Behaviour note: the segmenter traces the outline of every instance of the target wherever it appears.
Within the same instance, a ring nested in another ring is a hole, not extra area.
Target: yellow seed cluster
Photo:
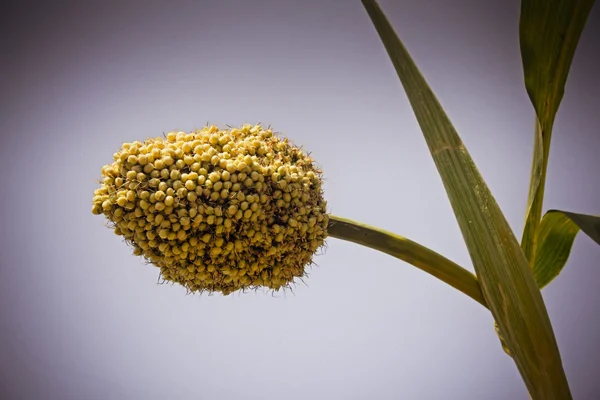
[[[158,267],[164,280],[181,284],[192,292],[201,291],[229,293],[246,288],[267,287],[276,291],[288,285],[297,277],[302,277],[316,250],[322,246],[327,234],[326,202],[323,197],[321,172],[303,151],[259,125],[221,130],[213,125],[191,133],[169,132],[165,137],[124,144],[113,156],[115,162],[102,167],[101,187],[94,192],[93,214],[104,214],[112,224],[117,235],[122,235],[134,248],[134,254],[142,256]]]

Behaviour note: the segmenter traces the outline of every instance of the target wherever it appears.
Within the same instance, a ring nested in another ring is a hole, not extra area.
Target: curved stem
[[[398,235],[373,227],[340,217],[329,215],[328,236],[362,245],[385,253],[408,263],[430,274],[467,295],[482,305],[487,308],[487,304],[484,298],[478,281],[475,275],[462,267],[439,254],[417,243]]]

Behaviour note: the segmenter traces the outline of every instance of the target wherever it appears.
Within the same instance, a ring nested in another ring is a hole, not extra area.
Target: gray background
[[[419,270],[375,251],[332,239],[306,282],[285,295],[186,296],[182,288],[156,284],[157,269],[143,265],[91,209],[91,198],[101,168],[123,142],[158,136],[164,131],[200,128],[208,121],[219,125],[261,122],[272,126],[311,151],[326,173],[326,196],[332,213],[385,228],[422,243],[471,269],[470,261],[441,182],[401,86],[374,29],[359,1],[270,1],[90,2],[13,2],[0,12],[2,30],[0,195],[1,229],[0,312],[0,397],[6,399],[524,399],[528,397],[514,363],[501,351],[490,314],[470,299]],[[449,114],[519,238],[525,210],[532,145],[533,112],[524,89],[518,41],[519,1],[381,1],[381,4]],[[545,206],[586,213],[600,214],[596,174],[600,169],[598,56],[600,9],[595,7],[580,43],[554,130]],[[598,295],[600,247],[581,234],[565,272],[543,292],[575,398],[600,399],[600,364]]]

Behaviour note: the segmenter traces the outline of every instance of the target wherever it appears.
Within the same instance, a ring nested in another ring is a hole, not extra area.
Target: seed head
[[[190,133],[170,132],[164,138],[148,139],[143,142],[124,143],[119,151],[113,155],[114,163],[103,166],[101,185],[94,193],[92,210],[93,214],[102,214],[110,221],[115,233],[122,236],[133,246],[135,253],[159,268],[162,279],[180,284],[190,291],[231,293],[241,289],[263,287],[278,290],[289,285],[295,278],[304,276],[314,254],[324,243],[328,221],[322,187],[322,174],[311,158],[287,139],[278,137],[269,129],[247,124],[241,127],[222,130],[213,125]]]

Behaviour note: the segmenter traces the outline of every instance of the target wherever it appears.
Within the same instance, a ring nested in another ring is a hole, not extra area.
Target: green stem
[[[362,245],[385,253],[408,263],[430,274],[467,295],[480,304],[487,308],[487,304],[484,298],[478,281],[475,275],[462,267],[439,254],[417,243],[398,235],[344,218],[330,215],[329,219],[328,236]]]
[[[539,121],[536,122],[535,143],[534,154],[532,164],[528,201],[529,205],[524,229],[521,242],[521,246],[532,268],[535,259],[539,236],[539,232],[542,216],[543,204],[549,154],[552,129],[552,120],[543,127]],[[541,141],[541,144],[537,142]]]

